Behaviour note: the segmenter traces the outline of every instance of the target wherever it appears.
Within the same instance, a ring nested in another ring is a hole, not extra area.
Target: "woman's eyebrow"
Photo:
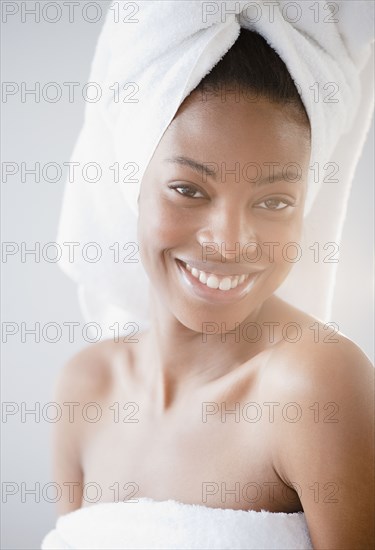
[[[214,169],[215,163],[212,162],[208,163],[202,163],[189,157],[179,155],[169,158],[165,158],[164,162],[174,163],[189,167],[201,176],[204,174],[216,180],[220,170]],[[265,176],[253,181],[248,181],[251,185],[256,187],[279,182],[280,181],[290,181],[294,182],[297,180],[291,180],[285,179],[284,173],[280,171],[274,171],[271,178],[270,170],[267,168],[268,174]]]
[[[164,159],[165,162],[175,163],[189,167],[200,175],[205,174],[210,177],[212,177],[215,181],[217,178],[218,171],[213,168],[209,167],[212,163],[202,163],[189,157],[183,156],[174,156],[176,157],[168,158]]]

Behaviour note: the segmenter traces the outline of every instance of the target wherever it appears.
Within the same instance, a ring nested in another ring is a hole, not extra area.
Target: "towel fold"
[[[303,512],[289,514],[264,511],[259,512],[205,507],[206,506],[185,504],[172,500],[158,501],[148,498],[141,498],[136,502],[103,503],[83,508],[59,517],[55,529],[46,535],[41,546],[42,550],[82,549],[103,550],[121,549],[148,550],[263,550],[307,550],[312,549],[311,541]]]

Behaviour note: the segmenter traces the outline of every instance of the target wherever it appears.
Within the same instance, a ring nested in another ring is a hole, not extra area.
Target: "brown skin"
[[[79,401],[74,422],[57,422],[54,436],[55,476],[57,483],[78,482],[72,503],[65,489],[59,508],[61,514],[92,504],[82,494],[82,483],[95,482],[102,488],[100,502],[146,497],[224,508],[278,512],[304,511],[314,549],[369,549],[374,546],[373,405],[374,368],[358,347],[341,334],[334,334],[335,343],[326,343],[328,333],[319,322],[319,343],[310,327],[318,321],[273,296],[293,266],[278,253],[284,243],[300,239],[310,151],[308,129],[296,123],[285,108],[262,101],[256,104],[244,101],[223,103],[214,97],[204,104],[193,93],[182,106],[159,144],[143,178],[139,203],[139,240],[142,261],[152,283],[152,329],[137,335],[138,343],[104,341],[79,353],[64,368],[57,387],[56,401]],[[231,255],[219,251],[209,260],[217,262],[217,272],[244,273],[257,269],[262,270],[253,289],[240,302],[216,305],[194,297],[181,280],[174,258],[201,260],[203,242],[226,243],[227,250],[254,240],[262,245],[262,259],[255,266],[242,258],[237,263]],[[243,178],[237,183],[232,175],[220,182],[205,178],[190,168],[163,160],[180,155],[233,168],[234,162],[281,163],[298,162],[304,175],[299,182],[282,181],[256,188]],[[273,339],[265,328],[256,343],[228,335],[223,343],[219,333],[202,340],[202,321],[224,323],[228,332],[237,324],[278,322]],[[102,416],[97,424],[82,420],[82,407],[90,401],[100,404]],[[202,404],[209,402],[230,411],[240,406],[240,416],[212,414],[202,421]],[[281,330],[289,321],[300,324],[302,335],[298,343],[287,342]],[[189,198],[168,187],[179,182],[194,188],[196,198]],[[296,422],[287,421],[296,413],[292,407],[282,416],[283,405],[296,402],[303,416]],[[281,242],[271,262],[264,242]],[[293,206],[275,211],[275,198],[292,200]],[[257,412],[244,406],[255,401],[262,412],[258,422],[250,422]],[[114,422],[114,402],[120,403],[120,422]],[[204,484],[211,482],[214,490],[204,498]],[[269,402],[278,403],[271,422]],[[229,491],[236,487],[240,487],[238,500]],[[121,408],[128,402],[136,403],[135,407]],[[119,494],[109,488],[119,483]]]

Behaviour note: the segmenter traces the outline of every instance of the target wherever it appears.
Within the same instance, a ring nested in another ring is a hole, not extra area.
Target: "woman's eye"
[[[193,187],[188,185],[172,185],[168,187],[177,191],[177,193],[185,197],[192,198],[200,198],[205,196],[199,191]],[[194,196],[196,193],[201,194],[201,197],[198,197]]]
[[[260,207],[261,208],[271,210],[283,210],[289,206],[293,206],[292,202],[284,198],[269,198],[256,205],[256,207]],[[264,205],[266,206],[261,206]]]

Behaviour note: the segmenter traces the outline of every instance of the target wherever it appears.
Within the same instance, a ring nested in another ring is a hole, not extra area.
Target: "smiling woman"
[[[104,194],[91,186],[89,199],[107,223],[89,225],[87,230],[120,237],[124,215],[135,226],[141,264],[148,281],[149,325],[140,331],[135,341],[102,341],[79,353],[63,368],[56,392],[56,402],[78,402],[78,411],[91,402],[100,406],[100,422],[92,423],[63,421],[56,425],[54,459],[56,481],[64,488],[56,527],[44,540],[42,548],[274,548],[369,549],[374,545],[373,514],[373,367],[363,352],[339,331],[327,339],[325,323],[275,295],[292,271],[291,250],[297,250],[303,234],[306,212],[313,202],[310,163],[326,151],[317,136],[317,120],[327,123],[326,147],[332,152],[328,129],[340,136],[340,121],[307,101],[305,81],[302,97],[294,77],[316,46],[301,33],[299,44],[292,23],[278,18],[278,25],[259,27],[267,37],[277,36],[284,60],[259,32],[247,27],[242,10],[227,18],[233,27],[219,19],[205,26],[197,2],[142,2],[142,17],[155,30],[159,13],[180,23],[171,30],[163,60],[153,58],[143,70],[149,89],[159,62],[166,73],[159,87],[166,95],[169,87],[177,98],[172,108],[158,98],[155,124],[148,118],[154,145],[142,153],[142,133],[134,126],[127,139],[122,119],[124,106],[112,132],[119,152],[125,144],[139,158],[140,187],[122,191],[136,209],[131,213],[121,195],[111,203],[113,187],[106,184]],[[77,280],[116,306],[125,302],[120,269],[112,281],[111,269],[92,275],[84,265]],[[179,75],[168,44],[182,53],[204,35],[195,32],[200,28],[211,35],[200,51],[194,50],[190,66],[185,58]],[[128,295],[143,285],[135,270],[125,273]],[[143,96],[141,119],[152,112],[153,98],[140,86]],[[101,489],[93,507],[87,495],[86,487],[91,484]],[[75,189],[64,203],[66,213],[81,190]],[[314,59],[320,76],[328,60],[320,61],[320,49]],[[141,43],[142,33],[138,28],[130,33]],[[82,138],[91,137],[93,127],[87,126]],[[118,414],[130,406],[133,417]],[[174,86],[181,75],[183,94]],[[343,74],[351,74],[352,66],[343,64]],[[142,316],[133,308],[134,322]],[[163,58],[162,44],[158,43],[158,55]],[[110,143],[100,134],[104,149]],[[72,499],[70,483],[77,488]],[[107,320],[116,321],[113,311]],[[87,217],[88,203],[82,203]],[[113,30],[109,24],[103,35]]]
[[[166,306],[183,325],[200,333],[202,321],[223,322],[229,331],[246,319],[249,314],[256,317],[264,301],[269,298],[287,276],[293,265],[281,251],[289,242],[298,242],[301,234],[310,150],[308,126],[292,120],[283,112],[289,108],[260,98],[255,102],[228,97],[224,103],[217,95],[207,96],[203,103],[198,92],[193,92],[183,104],[162,138],[146,170],[140,192],[138,234],[142,262],[153,285],[153,292],[164,311]],[[265,167],[271,162],[283,167],[292,161],[301,168],[302,176],[298,180],[260,175],[255,183],[241,177],[242,167],[250,163]],[[234,290],[230,277],[251,276],[251,285],[243,281]],[[242,31],[239,42],[247,42],[251,52],[253,32]],[[203,169],[199,171],[199,164],[204,167],[221,166],[220,171],[208,175]],[[264,244],[277,241],[279,245],[270,259],[270,247]],[[233,65],[238,53],[236,44],[230,51]],[[192,269],[191,276],[185,268],[187,263]],[[192,307],[191,299],[200,297]],[[170,155],[177,160],[169,162]],[[225,302],[226,308],[217,307]],[[241,168],[233,169],[235,163]],[[260,176],[263,184],[259,185]]]

